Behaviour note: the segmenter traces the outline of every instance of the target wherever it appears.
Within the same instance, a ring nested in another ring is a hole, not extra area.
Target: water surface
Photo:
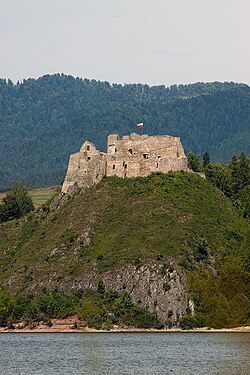
[[[47,375],[78,375],[82,374],[91,375],[143,375],[174,374],[189,375],[193,374],[240,375],[250,374],[250,333],[185,333],[181,332],[169,333],[146,333],[4,333],[0,334],[0,375],[32,375],[36,374]]]

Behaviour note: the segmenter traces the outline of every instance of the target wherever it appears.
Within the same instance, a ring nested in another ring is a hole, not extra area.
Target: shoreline
[[[179,332],[182,333],[186,332],[199,333],[216,333],[214,332],[223,333],[241,333],[243,332],[250,333],[250,326],[243,326],[232,328],[224,328],[218,329],[206,327],[184,330],[180,328],[157,329],[129,328],[121,328],[117,327],[109,329],[97,329],[86,327],[73,328],[67,325],[64,326],[60,325],[53,325],[50,327],[42,324],[31,328],[27,327],[10,329],[11,328],[0,328],[0,333],[142,333],[146,332],[151,333],[175,333]]]
[[[177,327],[160,329],[150,328],[143,328],[123,327],[116,325],[114,325],[108,329],[100,329],[90,328],[87,326],[85,321],[79,319],[78,315],[77,314],[64,318],[51,319],[50,326],[43,321],[41,321],[36,325],[32,323],[22,322],[14,324],[11,328],[5,327],[0,327],[0,333],[10,333],[8,332],[17,333],[124,333],[129,332],[127,333],[158,332],[164,333],[179,332],[195,332],[199,333],[210,332],[214,333],[215,332],[246,332],[250,333],[250,326],[243,326],[231,328],[224,328],[218,329],[207,327],[198,328],[185,330]]]

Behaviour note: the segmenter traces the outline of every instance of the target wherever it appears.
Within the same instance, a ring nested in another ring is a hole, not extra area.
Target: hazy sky
[[[140,82],[152,85],[157,84],[189,83],[200,81],[233,81],[250,83],[250,0],[0,0],[0,78],[10,78],[14,81],[58,72],[91,79],[122,83]]]

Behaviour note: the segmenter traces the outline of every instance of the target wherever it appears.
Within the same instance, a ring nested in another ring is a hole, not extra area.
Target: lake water
[[[250,333],[150,333],[143,333],[4,333],[0,334],[0,375],[32,375],[37,374],[62,375],[124,375],[159,375],[175,374],[186,375],[196,374],[237,375],[250,375]]]

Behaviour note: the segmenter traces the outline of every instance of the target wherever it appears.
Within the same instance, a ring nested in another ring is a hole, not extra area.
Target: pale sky
[[[182,83],[217,81],[232,81],[250,83],[250,0],[0,0],[0,78],[10,78],[14,81],[32,77],[36,78],[45,74],[64,73],[79,77],[119,83],[146,83],[150,85]]]

